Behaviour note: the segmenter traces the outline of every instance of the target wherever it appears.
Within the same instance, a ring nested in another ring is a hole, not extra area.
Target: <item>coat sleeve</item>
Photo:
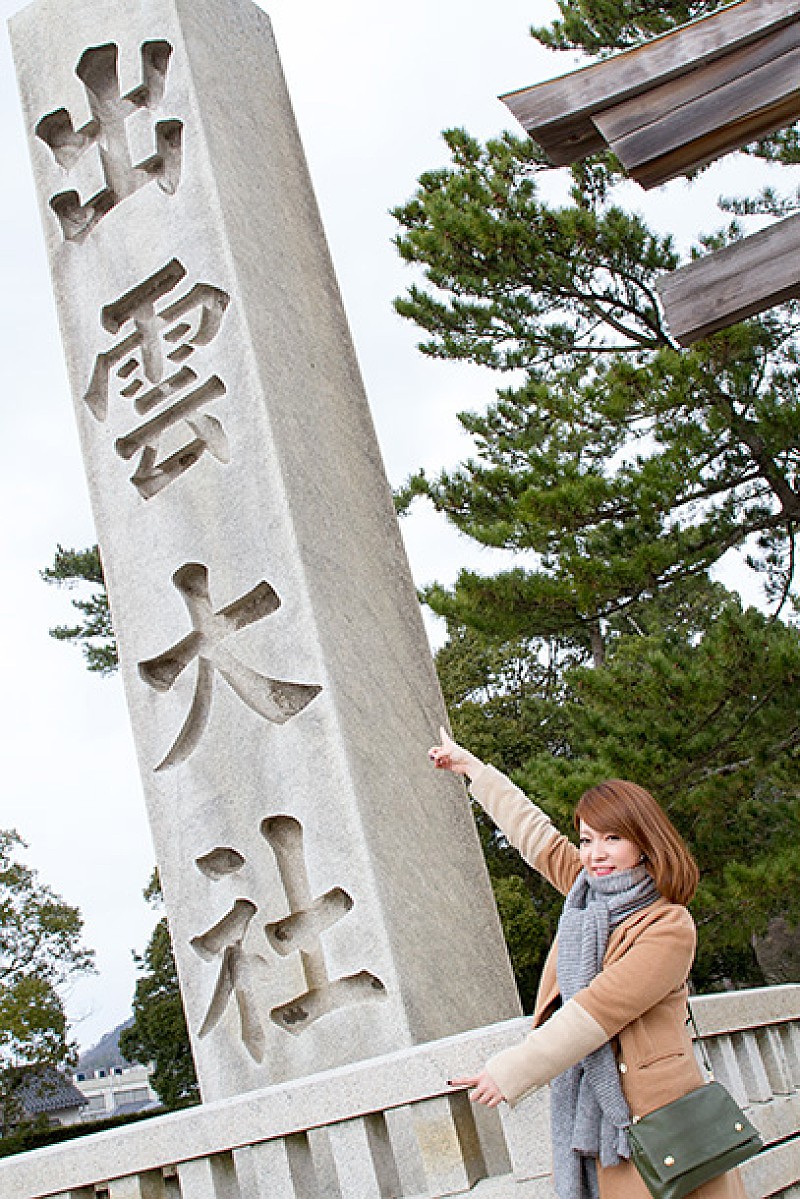
[[[553,824],[548,816],[502,773],[492,766],[484,765],[472,781],[470,787],[471,793],[527,863],[537,870],[563,894],[567,894],[581,868],[578,850]]]
[[[579,1005],[570,1001],[557,1010],[543,1025],[531,1030],[520,1045],[514,1046],[495,1055],[487,1062],[486,1069],[509,1104],[513,1106],[529,1092],[545,1084],[606,1042],[605,1030]]]
[[[616,961],[604,967],[588,986],[581,990],[540,1026],[532,1030],[521,1044],[497,1054],[487,1062],[486,1068],[511,1106],[532,1090],[544,1084],[614,1037],[627,1025],[655,1006],[668,995],[685,983],[694,957],[695,928],[687,909],[670,904],[646,927],[637,931],[630,944]]]
[[[617,959],[604,967],[587,986],[575,994],[574,999],[604,1030],[608,1039],[614,1037],[626,1026],[685,984],[694,958],[696,943],[696,932],[693,920],[685,907],[671,904],[667,906],[644,928],[637,932],[631,943]]]

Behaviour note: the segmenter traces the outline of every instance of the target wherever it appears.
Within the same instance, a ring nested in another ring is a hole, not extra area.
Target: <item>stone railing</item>
[[[464,1093],[448,1091],[447,1078],[478,1070],[487,1056],[521,1039],[528,1020],[518,1019],[321,1074],[0,1161],[0,1195],[12,1199],[306,1199],[426,1199],[468,1193],[482,1199],[552,1199],[547,1090],[537,1092],[513,1110],[473,1108]],[[699,997],[693,1001],[697,1025],[718,1078],[728,1086],[762,1132],[767,1148],[743,1168],[749,1199],[800,1194],[800,985]]]

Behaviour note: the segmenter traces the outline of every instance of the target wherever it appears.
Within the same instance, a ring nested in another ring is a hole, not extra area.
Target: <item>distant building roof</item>
[[[27,1116],[32,1116],[42,1113],[49,1113],[85,1106],[89,1100],[63,1075],[52,1066],[30,1066],[19,1071],[19,1080],[14,1089],[15,1098]]]
[[[153,1109],[161,1106],[160,1100],[148,1098],[131,1102],[118,1102],[114,1109],[114,1115],[128,1115],[147,1110]]]

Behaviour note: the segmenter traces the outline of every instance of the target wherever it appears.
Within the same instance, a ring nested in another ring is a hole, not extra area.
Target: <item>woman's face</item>
[[[580,859],[588,874],[593,877],[605,877],[615,872],[628,870],[638,864],[642,857],[641,849],[632,841],[613,833],[600,833],[590,827],[585,821],[581,820],[579,826],[579,841]]]

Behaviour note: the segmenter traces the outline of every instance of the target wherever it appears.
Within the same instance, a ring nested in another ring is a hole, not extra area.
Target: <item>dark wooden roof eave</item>
[[[626,51],[546,82],[505,94],[500,98],[555,165],[565,165],[604,149],[610,142],[598,126],[608,124],[609,115],[638,107],[630,102],[687,77],[762,40],[776,35],[800,19],[800,0],[737,0],[732,4]]]

